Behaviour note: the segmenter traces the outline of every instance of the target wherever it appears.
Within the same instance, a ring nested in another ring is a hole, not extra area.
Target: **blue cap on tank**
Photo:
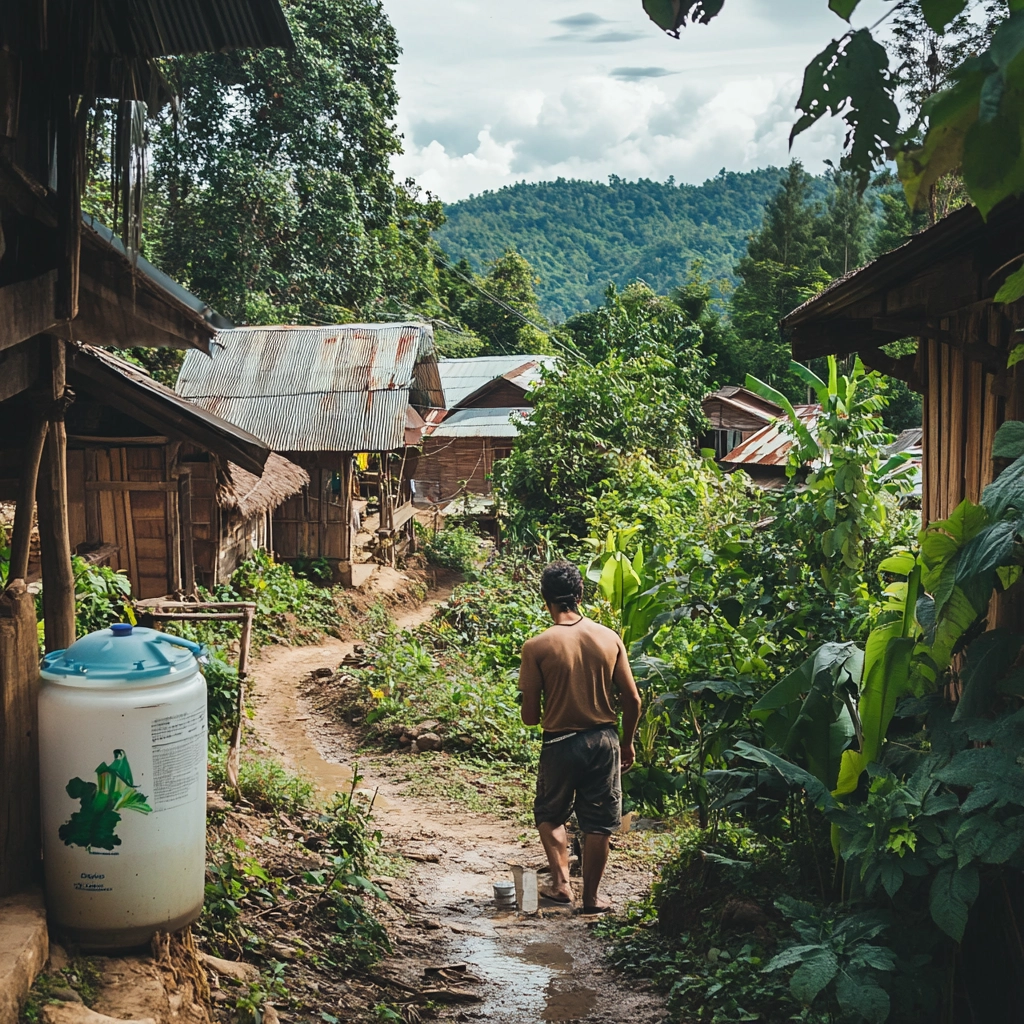
[[[108,629],[93,632],[77,641],[65,651],[53,651],[44,657],[41,667],[43,677],[73,685],[88,685],[92,682],[133,684],[149,680],[172,678],[180,673],[195,671],[196,657],[203,652],[200,645],[184,638],[176,637],[145,627],[134,627],[128,623],[115,623]]]

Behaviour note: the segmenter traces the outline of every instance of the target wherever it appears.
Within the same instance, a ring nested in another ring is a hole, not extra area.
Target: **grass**
[[[272,757],[247,754],[242,750],[239,772],[239,789],[243,799],[260,811],[295,813],[313,808],[315,800],[314,785],[288,770]],[[227,786],[226,760],[227,756],[227,745],[221,740],[213,738],[210,745],[209,758],[209,782],[212,788],[222,789]]]
[[[473,813],[488,813],[512,819],[519,825],[532,825],[533,782],[531,773],[524,780],[522,766],[463,756],[458,758],[434,753],[424,753],[406,758],[404,774],[395,780],[406,784],[405,792],[407,796],[458,803]]]

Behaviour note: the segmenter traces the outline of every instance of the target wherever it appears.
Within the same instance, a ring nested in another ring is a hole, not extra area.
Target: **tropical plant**
[[[786,395],[749,375],[746,386],[784,408],[794,442],[788,456],[787,474],[792,478],[803,466],[811,465],[805,484],[812,498],[818,528],[813,531],[819,553],[817,566],[829,590],[857,587],[867,547],[883,533],[887,512],[883,494],[899,494],[908,487],[905,476],[898,472],[909,459],[905,452],[881,461],[881,448],[890,438],[884,431],[880,414],[885,405],[884,395],[879,391],[880,375],[866,371],[858,356],[849,375],[840,375],[835,357],[829,355],[827,383],[799,362],[791,361],[790,368],[815,395],[822,410],[818,419],[810,426],[799,417]]]
[[[75,587],[76,607],[76,631],[79,636],[98,630],[108,628],[113,622],[126,621],[135,624],[136,620],[131,602],[131,584],[126,574],[106,566],[93,566],[79,556],[73,556],[72,561]]]

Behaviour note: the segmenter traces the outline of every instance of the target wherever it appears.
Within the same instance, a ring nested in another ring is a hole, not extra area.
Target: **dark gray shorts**
[[[619,737],[616,724],[603,727],[574,734],[544,744],[541,752],[534,809],[535,822],[562,825],[568,821],[574,810],[581,830],[585,833],[611,835],[621,826],[621,782]]]

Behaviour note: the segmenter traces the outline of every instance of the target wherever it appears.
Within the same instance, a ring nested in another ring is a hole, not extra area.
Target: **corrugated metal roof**
[[[447,409],[453,409],[468,397],[490,382],[531,364],[531,370],[524,370],[523,381],[518,374],[514,381],[524,387],[540,380],[539,365],[554,365],[554,357],[542,355],[517,354],[509,356],[504,355],[476,357],[460,359],[442,359],[438,361],[438,368],[444,390]]]
[[[142,406],[130,410],[133,414],[150,418],[155,414],[170,433],[182,433],[181,422],[189,423],[184,432],[198,443],[241,464],[246,471],[260,473],[270,453],[269,446],[257,436],[209,410],[192,403],[155,380],[139,367],[120,358],[105,350],[81,343],[71,343],[68,348],[68,368],[72,376],[81,375],[90,380],[97,396],[116,405],[119,391],[142,402]],[[195,354],[208,358],[196,350],[190,350]]]
[[[529,417],[531,408],[502,408],[475,408],[453,411],[430,435],[435,438],[501,437],[513,438],[517,436],[518,430],[514,418],[525,422]]]
[[[177,393],[253,433],[276,451],[386,451],[404,447],[407,408],[416,401],[416,364],[433,359],[433,335],[429,325],[404,323],[371,325],[354,324],[319,327],[260,327],[238,328],[221,332],[211,346],[211,358],[193,350],[186,357],[177,382]]]
[[[923,428],[910,428],[901,432],[892,444],[885,447],[883,451],[887,457],[905,451],[915,451],[921,454],[923,441]]]
[[[783,429],[783,424],[790,421],[780,419],[757,431],[726,455],[721,461],[733,465],[785,466],[793,443],[790,433]],[[812,432],[822,411],[821,405],[798,405],[793,408],[798,417]]]
[[[100,52],[122,56],[162,56],[221,51],[244,48],[291,47],[294,43],[278,0],[106,0],[99,5],[96,35]]]

